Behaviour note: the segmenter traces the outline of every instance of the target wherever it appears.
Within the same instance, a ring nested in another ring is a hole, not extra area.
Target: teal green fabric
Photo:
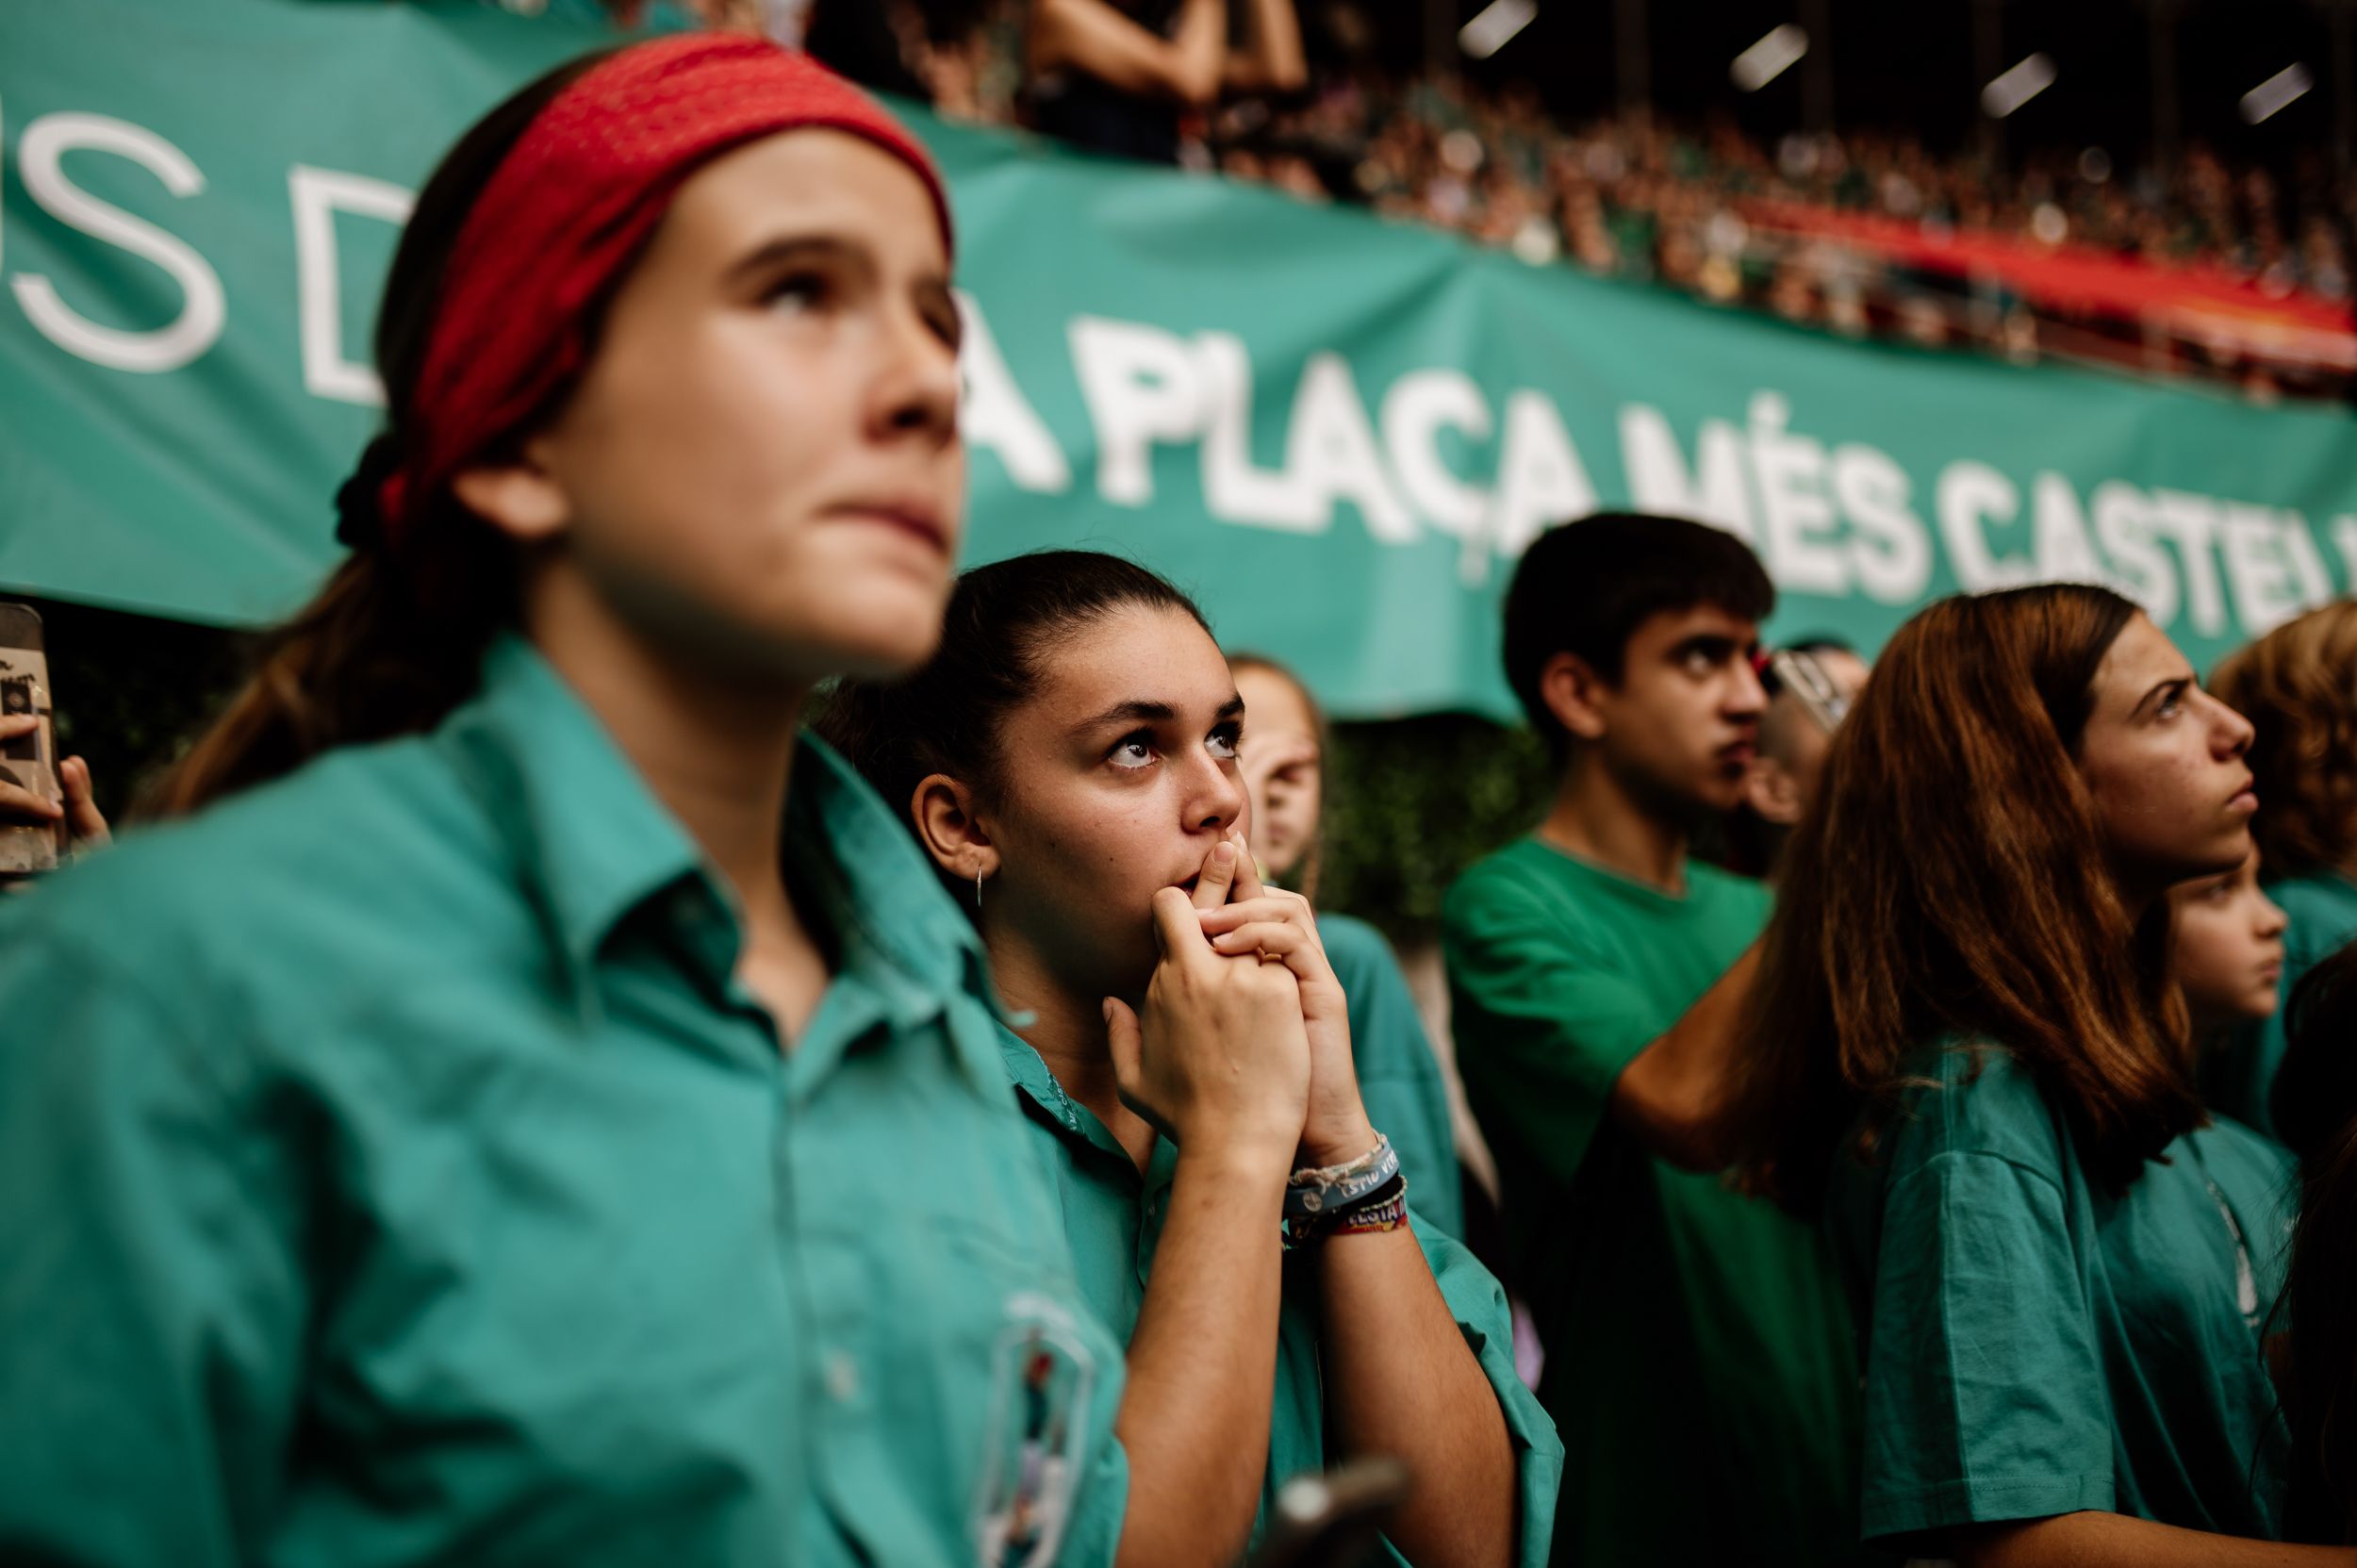
[[[1031,1131],[1034,1154],[1061,1197],[1063,1224],[1082,1288],[1096,1312],[1126,1340],[1137,1323],[1177,1165],[1176,1147],[1158,1138],[1145,1174],[1096,1114],[1066,1096],[1038,1053],[1010,1030],[1001,1030],[1003,1061]],[[1500,1400],[1517,1463],[1520,1534],[1515,1561],[1528,1568],[1546,1562],[1562,1470],[1562,1450],[1551,1421],[1516,1374],[1508,1304],[1496,1279],[1457,1242],[1422,1220],[1411,1202],[1411,1226],[1448,1306]],[[1295,1475],[1322,1470],[1327,1463],[1313,1260],[1296,1252],[1286,1259],[1268,1466],[1252,1538],[1257,1544],[1266,1529],[1277,1487]],[[1387,1543],[1385,1562],[1404,1561]]]
[[[1419,1217],[1456,1237],[1463,1231],[1463,1203],[1447,1091],[1440,1065],[1397,959],[1384,936],[1367,922],[1343,915],[1323,911],[1316,917],[1326,953],[1346,996],[1355,1065],[1369,1118],[1397,1149]]]
[[[1105,540],[1176,581],[1218,584],[1221,640],[1284,660],[1338,717],[1518,708],[1498,660],[1504,581],[1540,529],[1601,503],[1705,518],[1752,543],[1780,589],[1770,641],[1827,632],[1870,652],[1930,600],[2027,580],[2085,578],[2126,584],[2199,668],[2300,610],[2357,587],[2336,522],[2357,512],[2357,419],[2320,398],[2264,405],[2205,387],[1841,337],[1568,265],[1533,266],[1465,237],[1241,181],[1079,154],[1022,132],[956,124],[903,105],[951,190],[965,334],[970,562]],[[480,5],[246,0],[14,0],[0,50],[0,131],[14,153],[1,184],[0,585],[179,619],[252,623],[288,614],[338,562],[324,504],[384,416],[360,366],[398,231],[389,215],[477,115],[559,59],[612,41],[611,28],[519,18]],[[53,115],[59,183],[41,179],[33,128]],[[176,242],[173,250],[97,216],[97,202]],[[1451,11],[1385,0],[1363,15]],[[588,0],[552,0],[568,16],[593,18]],[[1650,255],[1649,220],[1623,242]]]
[[[1866,1352],[1863,1530],[1870,1539],[2091,1509],[2138,1515],[2190,1528],[2272,1540],[2278,1535],[2289,1442],[2262,1357],[2262,1336],[2282,1285],[2294,1199],[2289,1155],[2240,1125],[2223,1120],[2179,1138],[2122,1194],[2106,1193],[2089,1174],[2066,1120],[2025,1066],[2003,1050],[1941,1049],[1918,1065],[1927,1083],[1908,1096],[1875,1164],[1838,1161],[1828,1202],[1830,1225],[1854,1290]]]
[[[186,823],[134,837],[0,912],[0,1559],[144,1568],[471,1563],[810,1565],[973,1563],[978,1519],[1017,1510],[1052,1524],[1068,1480],[1063,1561],[1110,1561],[1128,1482],[1112,1425],[1123,1377],[1121,1349],[1078,1292],[1052,1194],[1010,1110],[980,949],[894,817],[822,744],[805,739],[792,790],[788,880],[832,951],[832,982],[791,1053],[733,971],[742,935],[727,891],[588,711],[531,648],[511,640],[491,653],[482,693],[429,735],[338,752]],[[1063,1468],[1027,1463],[1052,1426]],[[1052,1424],[1015,1395],[1044,1382]]]
[[[1760,933],[1771,904],[1764,886],[1692,864],[1684,897],[1666,896],[1525,837],[1474,867],[1447,895],[1442,924],[1460,1077],[1499,1166],[1513,1288],[1527,1301],[1546,1357],[1540,1393],[1564,1437],[1567,1478],[1556,1560],[1598,1565],[1735,1561],[1819,1567],[1854,1550],[1855,1362],[1847,1307],[1821,1230],[1652,1157],[1607,1112],[1619,1072],[1722,974]]]
[[[2203,1084],[2208,1100],[2217,1109],[2272,1137],[2276,1131],[2269,1096],[2287,1048],[2286,1009],[2294,987],[2322,960],[2357,936],[2357,883],[2331,870],[2268,883],[2265,892],[2286,912],[2285,960],[2280,983],[2278,1010],[2268,1018],[2237,1031],[2233,1039],[2204,1065]]]

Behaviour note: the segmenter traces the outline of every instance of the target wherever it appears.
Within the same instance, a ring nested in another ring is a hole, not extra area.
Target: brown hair
[[[2120,1187],[2204,1113],[2185,1076],[2184,1006],[2167,974],[2167,900],[2134,925],[2114,888],[2091,798],[2075,763],[2100,664],[2135,607],[2106,588],[2055,584],[1944,601],[1920,613],[1897,633],[1832,745],[1821,794],[1791,841],[1729,1114],[1743,1183],[1804,1212],[1818,1205],[1832,1162],[1855,1126],[1855,1152],[1868,1156],[1915,1079],[1905,1070],[1916,1050],[1945,1034],[2011,1049],[2066,1114],[2101,1180]]]
[[[2250,718],[2256,734],[2246,757],[2262,807],[2251,827],[2266,874],[2277,878],[2357,861],[2357,602],[2344,600],[2304,615],[2272,631],[2221,662],[2210,682],[2216,695]]]
[[[1314,905],[1326,842],[1327,801],[1325,788],[1332,777],[1326,765],[1331,753],[1331,734],[1327,717],[1317,698],[1293,670],[1270,656],[1247,652],[1228,655],[1231,671],[1254,669],[1273,675],[1290,685],[1296,692],[1310,717],[1319,753],[1321,805],[1318,826],[1294,868],[1282,879],[1285,884]],[[1248,714],[1244,739],[1251,744]]]
[[[500,630],[515,621],[518,567],[515,548],[446,493],[421,500],[398,553],[386,548],[376,497],[384,477],[396,468],[404,436],[401,421],[420,370],[439,301],[443,265],[480,192],[540,109],[607,54],[571,60],[527,85],[486,114],[453,147],[422,190],[388,272],[375,341],[376,359],[387,392],[388,427],[371,442],[337,497],[338,537],[353,549],[314,600],[261,642],[254,675],[187,756],[159,780],[143,807],[148,815],[175,816],[285,774],[329,749],[429,729],[476,690],[483,654]]]

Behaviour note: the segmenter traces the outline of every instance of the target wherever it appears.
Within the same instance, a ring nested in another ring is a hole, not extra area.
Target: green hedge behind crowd
[[[1530,733],[1463,714],[1336,725],[1327,772],[1327,842],[1318,892],[1321,905],[1360,915],[1404,941],[1431,936],[1446,885],[1473,860],[1527,828],[1540,815],[1548,783],[1543,747]],[[162,768],[182,751],[241,677],[253,645],[250,635],[34,599],[44,619],[61,747],[90,759],[102,809],[120,821]]]

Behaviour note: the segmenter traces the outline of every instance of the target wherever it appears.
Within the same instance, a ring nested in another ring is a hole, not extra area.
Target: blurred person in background
[[[1080,148],[1142,161],[1175,164],[1179,158],[1181,116],[1207,108],[1227,92],[1290,94],[1305,87],[1308,77],[1294,0],[1235,0],[1243,13],[1243,44],[1231,50],[1229,0],[1032,0],[1025,39],[1027,94],[1035,127]]]
[[[1361,919],[1322,909],[1316,916],[1320,941],[1347,999],[1354,1064],[1367,1113],[1397,1148],[1421,1214],[1462,1240],[1464,1224],[1462,1183],[1452,1131],[1448,1086],[1395,954],[1380,932]],[[1241,765],[1250,801],[1249,846],[1264,878],[1316,903],[1322,852],[1328,731],[1323,711],[1308,689],[1287,668],[1264,656],[1233,654],[1228,661],[1249,721]]]
[[[2261,886],[2256,850],[2232,870],[2181,883],[2169,891],[2171,971],[2184,997],[2190,1045],[2197,1067],[2228,1045],[2237,1032],[2270,1019],[2278,1013],[2284,960],[2287,916]]]
[[[2357,601],[2342,600],[2288,621],[2220,662],[2210,682],[2218,698],[2244,714],[2255,731],[2249,760],[2262,809],[2252,823],[2264,885],[2288,918],[2281,994],[2288,996],[2307,970],[2357,935]],[[2286,1044],[2282,1009],[2238,1032],[2233,1043],[2205,1065],[2204,1086],[2213,1106],[2266,1132],[2275,1131],[2269,1093]]]
[[[1855,1297],[1864,1358],[1863,1536],[1887,1556],[1952,1558],[1965,1568],[2228,1568],[2352,1561],[2348,1554],[2282,1546],[2288,1436],[2265,1356],[2290,1218],[2288,1160],[2270,1141],[2205,1113],[2187,1071],[2184,1010],[2167,944],[2171,888],[2233,872],[2250,852],[2250,725],[2200,687],[2185,659],[2131,602],[2104,588],[2063,584],[1946,600],[1917,615],[1888,643],[1832,752],[1818,803],[1798,827],[1761,964],[1733,1117],[1745,1183],[1828,1224]]]
[[[1566,1477],[1555,1560],[1587,1564],[1736,1561],[1821,1568],[1854,1551],[1855,1370],[1847,1308],[1821,1231],[1724,1185],[1722,1104],[1771,896],[1765,886],[1691,858],[1693,834],[1739,801],[1767,701],[1752,666],[1775,591],[1757,559],[1734,535],[1689,520],[1605,513],[1543,533],[1522,557],[1506,596],[1505,674],[1558,769],[1555,799],[1536,831],[1475,865],[1448,891],[1442,918],[1459,1073],[1499,1171],[1509,1258],[1545,1356],[1539,1390],[1565,1440]]]
[[[1761,681],[1769,698],[1759,729],[1758,752],[1745,777],[1743,801],[1729,819],[1734,869],[1772,881],[1787,840],[1816,795],[1835,731],[1871,671],[1868,663],[1838,639],[1819,637],[1797,642],[1762,661]]]
[[[1347,1004],[1304,899],[1262,886],[1241,828],[1248,799],[1240,765],[1250,718],[1226,661],[1192,602],[1145,568],[1095,551],[1044,551],[974,569],[959,580],[939,654],[910,678],[844,683],[821,721],[967,903],[1013,1020],[1000,1037],[1009,1086],[1056,1187],[1083,1291],[1129,1345],[1130,1381],[1120,1426],[1134,1462],[1168,1455],[1157,1496],[1182,1456],[1196,1484],[1161,1499],[1185,1511],[1195,1550],[1224,1562],[1270,1527],[1282,1484],[1342,1458],[1391,1454],[1408,1466],[1411,1488],[1388,1530],[1398,1558],[1427,1566],[1543,1562],[1560,1462],[1551,1428],[1514,1371],[1507,1304],[1497,1282],[1454,1239],[1425,1224],[1355,1081]],[[1277,1011],[1237,1009],[1219,1041],[1231,1063],[1220,1114],[1185,1127],[1137,1112],[1133,1064],[1190,992],[1287,976]],[[1366,1181],[1311,1210],[1298,1204],[1341,1171],[1363,1168]],[[1307,1042],[1305,1079],[1278,1081],[1274,1070]]]
[[[999,1521],[1091,1561],[1177,1549],[1185,1508],[1122,1540],[1152,1489],[1113,1435],[1121,1348],[1077,1289],[1055,1203],[1007,1109],[981,949],[888,812],[799,721],[819,679],[912,668],[934,649],[961,529],[964,488],[948,203],[927,154],[880,107],[809,59],[751,38],[686,33],[573,62],[518,91],[462,137],[425,185],[392,261],[376,335],[388,421],[337,500],[348,556],[170,782],[172,822],[69,870],[0,916],[0,1555],[8,1560],[206,1568],[267,1561],[830,1564],[971,1560]]]

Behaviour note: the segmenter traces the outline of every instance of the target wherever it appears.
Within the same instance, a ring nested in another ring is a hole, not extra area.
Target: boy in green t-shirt
[[[1505,667],[1510,683],[1559,764],[1557,798],[1538,831],[1475,866],[1451,891],[1442,915],[1459,1068],[1501,1171],[1511,1266],[1546,1353],[1540,1391],[1567,1448],[1555,1561],[1631,1567],[1711,1561],[1820,1565],[1856,1557],[1856,1366],[1847,1309],[1820,1232],[1723,1186],[1714,1110],[1771,901],[1763,886],[1689,861],[1692,830],[1739,801],[1766,701],[1751,664],[1774,590],[1750,550],[1729,534],[1681,520],[1606,514],[1550,531],[1525,553],[1506,601]]]

